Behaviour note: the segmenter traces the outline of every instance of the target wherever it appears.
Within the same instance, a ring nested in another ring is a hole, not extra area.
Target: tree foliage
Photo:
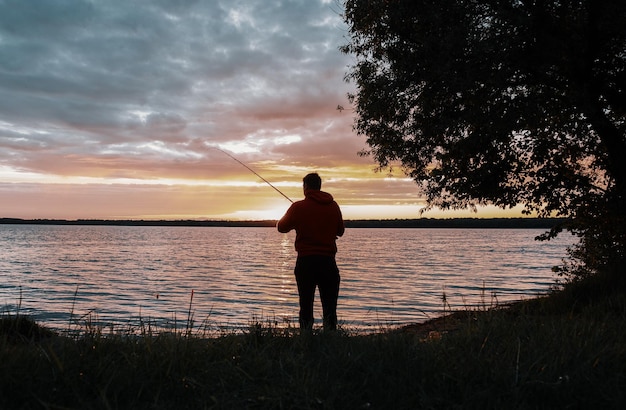
[[[349,27],[349,39],[342,51],[356,58],[346,77],[357,85],[357,92],[350,96],[356,113],[355,132],[367,136],[368,151],[383,169],[397,163],[423,188],[428,206],[449,209],[470,208],[490,204],[505,208],[523,204],[525,213],[568,218],[568,223],[551,231],[546,237],[552,237],[565,228],[580,236],[580,242],[571,252],[575,258],[574,275],[584,275],[623,261],[626,238],[626,1],[492,0],[346,0],[344,17]]]

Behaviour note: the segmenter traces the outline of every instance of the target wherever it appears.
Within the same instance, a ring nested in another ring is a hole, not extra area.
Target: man
[[[337,326],[337,315],[336,311],[340,280],[339,271],[337,267],[335,257],[337,250],[336,239],[344,234],[345,229],[340,208],[329,193],[321,191],[321,177],[316,173],[310,173],[303,178],[304,200],[294,202],[277,224],[278,232],[286,233],[294,229],[296,230],[295,248],[297,252],[297,258],[294,271],[296,279],[299,297],[299,322],[301,330],[311,330],[314,322],[313,313],[315,290],[318,286],[323,310],[323,320],[324,330],[335,330]]]

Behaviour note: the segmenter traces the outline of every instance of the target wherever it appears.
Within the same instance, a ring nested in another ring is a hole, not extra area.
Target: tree
[[[344,18],[349,27],[349,40],[341,50],[356,57],[345,78],[356,83],[357,93],[349,96],[355,111],[354,131],[367,137],[369,148],[364,154],[373,156],[382,169],[397,163],[423,188],[428,208],[459,209],[491,204],[504,208],[523,204],[525,213],[566,218],[566,222],[543,236],[548,240],[566,228],[581,239],[570,251],[573,262],[564,272],[577,277],[623,266],[626,240],[626,2],[589,0],[573,1],[544,0],[346,0]]]

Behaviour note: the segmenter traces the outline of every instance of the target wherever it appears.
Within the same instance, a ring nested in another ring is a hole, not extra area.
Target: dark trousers
[[[339,271],[334,257],[313,255],[298,257],[294,271],[298,288],[300,309],[299,314],[299,320],[300,328],[304,330],[308,330],[312,329],[314,320],[313,311],[315,291],[316,286],[319,290],[323,313],[323,322],[325,330],[335,330],[337,326],[337,314],[336,312],[340,281]]]

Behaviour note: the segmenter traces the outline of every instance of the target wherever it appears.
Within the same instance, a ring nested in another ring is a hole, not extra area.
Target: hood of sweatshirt
[[[333,203],[334,199],[331,194],[328,193],[323,191],[317,190],[306,190],[305,192],[305,196],[307,199],[311,199],[321,204],[328,204]]]

